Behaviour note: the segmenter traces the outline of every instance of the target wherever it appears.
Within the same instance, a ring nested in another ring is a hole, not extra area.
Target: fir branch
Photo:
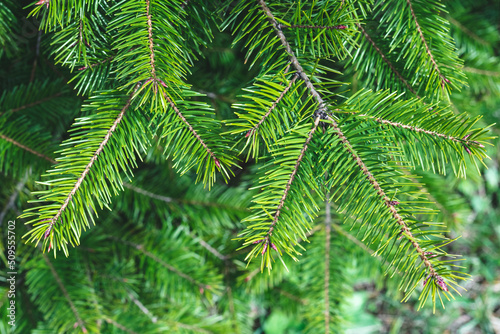
[[[393,127],[397,127],[412,131],[419,133],[424,133],[432,136],[446,139],[454,141],[460,143],[472,144],[472,143],[477,144],[466,139],[468,138],[463,139],[437,132],[428,130],[421,128],[387,120],[364,114],[360,114],[359,116],[371,118],[377,122],[385,125],[389,125]]]
[[[2,134],[0,134],[0,138],[4,139],[5,141],[9,142],[18,147],[41,158],[46,160],[52,163],[52,164],[56,164],[58,162],[53,159],[47,156],[28,147],[18,142],[17,141]]]
[[[133,91],[129,96],[129,98],[119,114],[115,120],[113,124],[107,132],[103,140],[80,176],[72,189],[69,193],[62,205],[56,214],[47,224],[46,235],[51,232],[53,226],[57,221],[70,202],[72,198],[81,185],[83,181],[89,172],[94,163],[111,137],[111,136],[122,119],[125,113],[131,105],[132,99],[136,92],[139,88],[141,84],[137,83]]]
[[[221,204],[217,203],[209,202],[196,201],[192,200],[187,200],[180,198],[174,198],[166,196],[156,194],[146,190],[133,185],[127,182],[123,182],[123,186],[141,195],[157,200],[167,203],[176,203],[187,204],[206,207],[213,207],[226,209],[239,210],[248,210],[248,209],[240,207]]]
[[[201,238],[202,237],[197,237],[193,232],[191,235],[194,240],[196,241],[203,247],[211,253],[218,258],[223,261],[227,260],[229,257],[225,255],[222,254]]]
[[[84,322],[81,318],[74,304],[74,303],[68,293],[66,288],[63,283],[60,277],[52,264],[48,258],[46,254],[42,254],[42,256],[49,268],[52,274],[63,294],[77,320],[77,323],[84,333],[88,332],[85,326]]]
[[[398,78],[410,91],[412,93],[418,97],[416,98],[420,98],[416,91],[413,88],[408,82],[399,72],[389,60],[366,31],[362,26],[361,24],[357,23],[356,24],[358,28],[361,31],[365,37],[370,43],[388,66],[389,66],[392,71]]]
[[[422,30],[419,24],[411,3],[411,0],[406,0],[407,3],[410,9],[412,17],[413,17],[415,23],[421,39],[430,58],[432,63],[433,63],[434,67],[442,81],[441,87],[442,85],[443,89],[445,85],[445,82],[449,82],[449,80],[445,78],[442,74],[434,57],[423,34]]]
[[[152,259],[164,267],[168,270],[181,277],[193,284],[197,286],[201,289],[210,289],[210,286],[199,282],[194,279],[161,259],[154,254],[145,249],[144,245],[138,244],[128,241],[116,238],[111,236],[111,238],[132,247],[136,249],[148,257]]]
[[[83,71],[88,69],[91,68],[101,65],[114,59],[115,56],[110,56],[96,63],[90,64],[90,65],[79,68],[78,67],[78,71]]]
[[[487,46],[491,45],[490,44],[466,27],[449,15],[447,15],[446,18],[450,23],[454,25],[461,30],[467,35],[472,38],[472,39],[477,41],[481,44]]]
[[[403,233],[413,246],[428,269],[431,276],[435,276],[437,275],[434,267],[418,243],[413,236],[408,226],[402,217],[395,208],[390,198],[386,194],[376,179],[356,152],[349,141],[335,121],[333,121],[332,126],[336,134],[342,142],[344,147],[352,157],[367,179],[376,191],[378,195],[385,204],[395,220],[400,227]]]
[[[118,323],[112,319],[108,317],[106,317],[105,320],[107,323],[111,324],[117,328],[130,334],[138,334],[138,333],[124,326],[119,323]]]
[[[217,159],[215,155],[206,144],[197,132],[187,120],[177,107],[175,104],[166,93],[167,92],[163,92],[163,95],[177,115],[188,128],[189,130],[193,135],[210,155],[214,161],[216,165],[220,168],[220,163],[218,159]]]
[[[326,106],[325,102],[320,95],[305,72],[293,51],[285,36],[279,27],[279,25],[270,10],[267,6],[264,0],[258,0],[261,6],[263,11],[268,18],[280,40],[282,44],[285,48],[290,58],[290,62],[292,63],[301,79],[304,81],[310,92],[310,93],[315,99],[319,106],[319,110],[325,110]]]
[[[326,197],[325,214],[325,257],[324,261],[325,265],[324,279],[325,311],[324,309],[325,321],[325,333],[330,333],[330,299],[329,295],[330,285],[330,258],[331,236],[331,204],[329,198],[329,194],[328,192]]]
[[[392,202],[373,175],[359,156],[347,138],[343,133],[336,121],[332,119],[331,124],[337,137],[340,139],[344,147],[352,157],[356,163],[387,207],[403,233],[408,239],[415,249],[432,277],[439,277],[434,267],[418,243],[413,236],[409,228],[401,216],[392,204]],[[295,56],[292,49],[282,31],[278,28],[278,24],[270,10],[267,6],[264,0],[259,0],[260,5],[272,24],[282,44],[290,56],[290,60],[299,73],[309,89],[311,94],[316,100],[320,107],[320,110],[325,108],[325,103],[321,96],[317,91],[312,83],[304,72],[298,60]],[[269,242],[269,238],[276,221],[279,214],[279,209],[272,224],[265,241]],[[320,119],[319,116],[315,122],[315,127],[312,129],[315,130]],[[407,1],[411,9],[411,2]],[[286,190],[283,197],[286,198]]]
[[[463,70],[467,72],[488,76],[496,77],[500,76],[500,72],[491,71],[474,68],[468,67],[464,67]]]
[[[280,294],[302,305],[307,305],[308,301],[308,300],[300,298],[287,291],[277,288],[279,289],[277,289]],[[326,332],[324,333],[328,333],[330,332]]]
[[[123,183],[123,186],[139,194],[167,203],[171,203],[172,202],[176,200],[170,197],[159,195],[153,193],[137,187],[129,183]]]
[[[197,332],[201,333],[210,334],[214,334],[213,332],[193,325],[189,325],[178,322],[175,322],[175,325],[181,328]]]
[[[143,303],[134,296],[133,297],[132,293],[129,292],[127,293],[129,297],[140,310],[149,317],[152,322],[152,323],[156,323],[158,321],[158,317],[153,315],[151,311],[146,307],[145,307]]]
[[[371,255],[373,255],[375,252],[368,247],[363,243],[353,236],[345,231],[342,227],[337,224],[333,223],[331,223],[331,225],[337,232],[341,234],[348,239],[365,251]]]
[[[278,206],[272,222],[268,232],[264,240],[264,251],[266,250],[266,246],[270,244],[270,238],[272,235],[275,226],[278,221],[280,214],[281,210],[283,207],[290,189],[292,183],[293,183],[301,162],[304,156],[310,142],[317,128],[320,121],[320,117],[317,117],[311,130],[306,140],[296,161],[295,165],[287,183],[281,199]]]
[[[20,192],[26,183],[30,174],[28,171],[23,178],[19,181],[14,190],[14,191],[7,202],[7,203],[4,208],[0,214],[0,226],[2,225],[4,218],[8,211],[14,207],[15,201]]]
[[[255,134],[260,126],[266,119],[276,107],[278,103],[279,103],[289,90],[293,84],[294,84],[298,77],[297,75],[294,75],[293,79],[290,81],[288,85],[279,96],[273,103],[272,105],[257,124],[251,129],[248,131],[247,136],[251,136],[251,135]],[[285,74],[288,69],[290,67],[287,67],[285,72]]]
[[[24,109],[29,108],[34,106],[45,102],[53,99],[63,94],[63,92],[59,92],[57,93],[52,95],[30,103],[16,108],[11,109],[5,112],[0,114],[1,115],[2,115],[8,112],[14,113]]]

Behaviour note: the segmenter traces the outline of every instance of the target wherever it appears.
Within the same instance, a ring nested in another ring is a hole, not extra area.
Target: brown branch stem
[[[111,236],[110,238],[133,247],[148,257],[152,259],[164,267],[168,270],[183,278],[193,284],[199,287],[199,288],[208,289],[210,288],[210,286],[199,282],[194,279],[188,275],[182,272],[173,266],[167,263],[152,253],[146,250],[143,245],[120,239]]]
[[[8,110],[7,112],[11,112],[13,113],[24,109],[29,108],[47,101],[62,95],[62,92],[59,92],[55,94],[41,99],[37,101],[15,108]],[[1,115],[5,114],[6,112],[2,113]]]

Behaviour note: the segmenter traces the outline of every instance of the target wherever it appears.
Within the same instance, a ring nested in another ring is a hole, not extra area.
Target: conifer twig
[[[418,98],[420,98],[420,97],[410,84],[407,81],[399,72],[380,49],[374,41],[362,26],[361,24],[357,23],[356,24],[358,28],[363,34],[377,52],[382,58],[392,71],[398,78],[410,91],[412,93]]]
[[[169,264],[164,261],[154,254],[150,252],[145,249],[144,245],[138,244],[125,240],[120,239],[112,236],[109,238],[116,240],[129,246],[133,247],[145,255],[161,265],[170,271],[183,278],[202,289],[209,289],[210,286],[199,282],[194,279],[188,275]]]
[[[70,202],[72,198],[81,185],[83,181],[89,172],[94,163],[108,142],[116,128],[120,122],[123,118],[125,113],[130,106],[133,97],[141,84],[137,83],[133,91],[130,95],[126,103],[105,136],[99,147],[95,152],[90,161],[80,176],[72,189],[68,195],[60,208],[54,217],[48,222],[45,234],[52,232],[52,228],[66,208]]]
[[[206,144],[200,136],[179,110],[173,101],[169,98],[165,92],[164,93],[164,97],[168,102],[177,115],[188,128],[189,130],[205,149],[209,154],[215,162],[216,166],[220,168],[220,163],[218,159],[217,159],[215,155]]]
[[[138,334],[138,333],[130,329],[108,317],[105,317],[105,320],[106,322],[111,324],[121,330],[126,332],[130,334]]]
[[[429,271],[429,275],[433,277],[438,277],[436,271],[423,250],[413,236],[411,231],[402,217],[394,207],[391,200],[386,194],[374,176],[368,169],[366,165],[360,157],[340,128],[335,120],[331,119],[331,126],[333,127],[335,135],[340,139],[344,147],[349,153],[367,179],[389,210],[391,214],[401,228],[401,230],[416,250],[424,264]],[[282,31],[279,29],[278,24],[269,8],[267,6],[264,0],[259,0],[260,5],[272,24],[275,31],[290,57],[290,60],[300,74],[309,89],[311,94],[322,108],[325,109],[325,103],[321,96],[317,91],[312,83],[304,72],[298,60],[295,56],[291,47]],[[273,223],[270,231],[271,233],[275,223]],[[266,239],[269,240],[269,231]],[[317,122],[320,120],[318,116]]]
[[[128,292],[127,294],[129,297],[140,310],[149,317],[152,323],[156,323],[158,319],[158,317],[152,314],[152,312],[139,300],[132,295],[132,293]]]
[[[377,122],[385,125],[389,125],[393,127],[397,127],[419,133],[424,133],[432,136],[446,139],[454,141],[460,143],[475,143],[466,139],[462,139],[434,131],[426,130],[425,129],[413,126],[387,120],[373,116],[362,114],[358,116],[372,118]],[[476,145],[481,145],[480,143]]]
[[[13,139],[2,134],[0,134],[0,138],[4,139],[5,141],[9,142],[18,147],[41,158],[46,160],[52,163],[52,164],[56,164],[58,162],[53,159],[45,155],[26,146],[20,143]]]
[[[146,10],[148,29],[148,39],[150,54],[150,59],[151,71],[153,79],[155,80],[157,79],[156,75],[155,60],[154,45],[152,31],[153,31],[151,18],[150,11],[150,0],[146,0]]]
[[[273,103],[272,105],[264,115],[254,127],[247,132],[247,136],[250,136],[257,132],[257,131],[260,126],[267,118],[276,107],[278,103],[279,103],[289,90],[295,81],[297,80],[298,76],[295,75],[288,85],[282,92],[279,96]]]
[[[13,113],[24,109],[29,108],[42,103],[48,101],[61,95],[62,95],[62,92],[58,92],[58,93],[52,95],[41,99],[34,102],[23,105],[19,107],[8,110],[7,112],[11,112]],[[4,113],[0,113],[0,115],[2,115],[6,113],[5,111]]]
[[[279,24],[279,27],[282,28],[287,28],[291,29],[295,28],[310,29],[331,30],[342,30],[348,28],[344,25],[330,26],[324,26],[304,25],[289,25]]]
[[[430,49],[419,24],[417,18],[410,0],[406,0],[407,3],[410,9],[411,14],[413,18],[417,28],[417,30],[421,39],[424,44],[426,51],[429,56],[434,67],[442,81],[441,85],[444,89],[445,83],[450,81],[446,78],[444,76],[441,72],[435,59]]]
[[[80,328],[82,329],[83,333],[87,333],[88,332],[85,326],[84,322],[81,318],[75,306],[60,277],[52,264],[48,258],[47,255],[42,253],[42,256],[49,268],[53,276],[62,292],[72,311],[75,317]]]
[[[294,180],[298,170],[301,162],[304,156],[310,142],[318,126],[321,117],[317,117],[314,123],[313,127],[309,133],[307,138],[296,161],[295,165],[287,183],[281,199],[278,206],[272,222],[268,232],[264,240],[265,248],[270,242],[270,238],[272,235],[275,226],[278,221],[281,211],[283,207],[291,186]]]
[[[325,302],[325,309],[324,313],[325,317],[325,333],[330,333],[330,303],[329,299],[330,263],[331,232],[331,204],[329,198],[329,194],[328,192],[326,197],[325,212],[325,260],[324,286]]]

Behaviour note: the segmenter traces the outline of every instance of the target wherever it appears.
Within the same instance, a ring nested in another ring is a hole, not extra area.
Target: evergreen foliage
[[[173,0],[114,1],[46,0],[30,3],[7,0],[0,3],[0,154],[0,213],[2,260],[7,265],[7,220],[16,220],[17,333],[256,333],[262,330],[273,334],[270,312],[293,314],[294,328],[304,333],[338,333],[349,327],[349,302],[354,280],[364,274],[379,278],[400,300],[433,312],[463,293],[470,276],[455,242],[461,227],[468,222],[467,196],[448,186],[466,178],[478,179],[488,163],[495,130],[488,129],[496,118],[486,111],[498,109],[500,96],[498,12],[489,12],[466,0],[348,1],[237,0],[233,1]],[[35,27],[34,34],[19,32],[19,21]],[[15,330],[3,322],[1,334]]]

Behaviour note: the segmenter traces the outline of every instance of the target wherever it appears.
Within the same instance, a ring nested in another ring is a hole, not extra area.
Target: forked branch
[[[340,128],[336,120],[330,119],[333,128],[335,133],[341,141],[344,147],[353,159],[374,189],[387,207],[393,217],[400,226],[403,233],[408,239],[415,249],[432,277],[439,277],[424,251],[413,236],[409,228],[402,217],[395,208],[392,201],[386,194],[374,176],[368,169],[366,165],[351,144]],[[325,103],[321,96],[315,88],[313,84],[303,70],[291,47],[282,31],[280,30],[277,22],[264,0],[259,0],[259,4],[273,26],[282,44],[285,48],[289,55],[291,62],[299,73],[309,89],[311,94],[319,105],[321,109],[325,110]],[[319,121],[319,116],[315,122],[314,131]],[[271,233],[275,223],[275,221],[271,228]],[[269,232],[266,238],[269,239]],[[279,210],[276,212],[279,214]]]

